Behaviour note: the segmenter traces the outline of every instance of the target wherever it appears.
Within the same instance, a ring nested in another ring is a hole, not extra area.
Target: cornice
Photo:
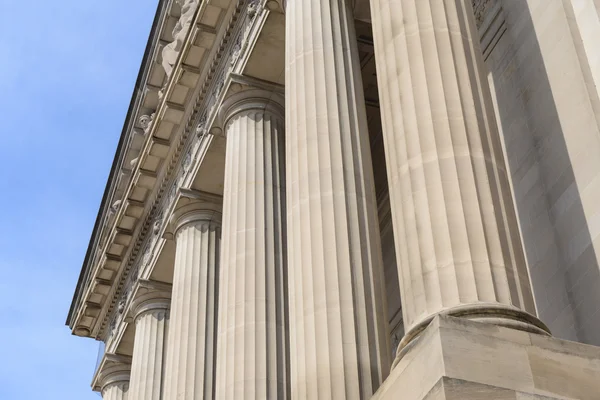
[[[214,6],[205,0],[198,7],[183,47],[167,85],[162,90],[162,100],[152,118],[144,120],[145,145],[132,166],[131,182],[123,197],[112,202],[115,223],[125,215],[124,210],[132,211],[138,223],[133,227],[124,227],[114,223],[110,230],[108,243],[119,233],[129,233],[128,242],[118,244],[127,247],[127,253],[122,257],[114,257],[107,253],[94,262],[87,261],[88,280],[80,281],[73,311],[70,315],[68,322],[76,334],[100,338],[105,337],[108,320],[113,318],[115,306],[131,276],[137,276],[140,267],[149,253],[148,249],[156,244],[156,240],[148,240],[148,232],[155,232],[158,218],[165,219],[169,207],[182,184],[191,180],[189,173],[191,164],[206,151],[212,139],[201,123],[201,118],[211,111],[211,101],[223,89],[223,81],[219,72],[224,70],[223,57],[231,47],[231,38],[233,31],[239,32],[237,23],[244,6],[257,1],[232,0],[218,31],[216,47],[211,51],[209,62],[194,70],[182,61],[194,56],[193,52],[200,32],[205,32],[204,10]],[[201,69],[205,71],[203,80],[198,80],[193,95],[188,96],[193,106],[179,106],[170,99],[180,88],[176,86],[185,83],[191,73],[198,73]],[[175,119],[184,127],[177,140],[160,140],[161,124],[172,123]],[[101,293],[96,293],[97,285],[91,285],[99,276],[98,270],[108,267],[119,277],[105,283]],[[159,169],[147,167],[160,154],[166,157]],[[141,193],[146,195],[141,199],[134,198]],[[218,4],[225,4],[229,0],[224,0]],[[201,129],[193,129],[199,123]],[[97,303],[89,303],[90,297]]]
[[[66,324],[75,329],[73,322],[74,314],[81,302],[82,293],[89,278],[90,270],[89,266],[96,261],[96,251],[107,217],[111,211],[112,199],[123,170],[126,153],[133,137],[137,132],[134,128],[135,120],[144,92],[144,88],[154,57],[155,50],[159,42],[160,34],[164,20],[169,0],[160,0],[157,9],[143,57],[126,118],[106,185],[87,250],[67,318]]]
[[[208,72],[194,97],[195,101],[192,107],[186,107],[187,113],[185,127],[176,143],[171,144],[171,156],[164,173],[156,176],[153,192],[157,194],[150,200],[146,200],[146,207],[151,204],[150,211],[144,219],[143,228],[135,234],[135,245],[126,263],[121,262],[120,280],[112,284],[103,307],[97,318],[96,329],[89,335],[105,339],[108,346],[115,338],[115,331],[120,332],[123,318],[117,306],[128,302],[132,286],[139,277],[148,276],[154,259],[163,243],[168,219],[179,203],[191,195],[184,189],[190,185],[215,134],[220,134],[220,128],[214,125],[218,109],[232,80],[230,75],[240,69],[250,49],[243,43],[255,40],[258,29],[265,21],[269,11],[264,9],[264,0],[241,0],[236,2],[230,14],[231,18],[223,33],[222,38],[210,64],[206,66]],[[174,78],[182,68],[179,64],[172,72]],[[159,124],[162,118],[157,110],[155,122]],[[241,40],[243,52],[235,51]],[[166,88],[164,92],[167,100],[170,92]]]

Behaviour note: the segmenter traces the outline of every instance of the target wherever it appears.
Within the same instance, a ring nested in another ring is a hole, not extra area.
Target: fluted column
[[[217,302],[220,241],[221,233],[221,217],[220,206],[202,203],[188,205],[176,212],[178,216],[175,225],[176,248],[169,333],[167,345],[164,400],[187,400],[214,399],[214,370],[216,347],[215,343],[217,323]]]
[[[368,399],[389,372],[389,342],[382,265],[382,256],[366,115],[356,36],[350,0],[286,0],[286,147],[290,311],[291,367],[292,399]]]
[[[102,391],[102,400],[127,400],[128,396],[129,382],[127,381],[125,382],[117,382],[106,386]]]
[[[499,136],[470,0],[371,0],[378,81],[393,221],[406,335],[400,345],[399,351],[419,333],[437,313],[441,312],[542,333],[546,328],[536,317],[531,288],[520,240]]]
[[[133,303],[132,310],[135,320],[135,332],[130,385],[128,400],[160,400],[163,380],[163,370],[165,347],[168,325],[169,298],[165,296],[151,293],[142,296]]]
[[[113,365],[107,368],[103,371],[101,371],[101,378],[98,383],[103,400],[127,400],[128,398],[130,375],[130,365],[120,364],[116,365]]]
[[[284,158],[284,132],[283,101],[277,95],[254,90],[231,97],[223,107],[223,118],[225,122],[227,139],[223,209],[222,269],[220,287],[216,399],[287,399],[289,390],[288,381],[288,349],[286,335],[286,276]]]

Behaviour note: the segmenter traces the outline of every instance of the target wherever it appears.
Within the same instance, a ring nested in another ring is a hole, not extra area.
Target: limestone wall
[[[600,345],[600,273],[598,256],[600,247],[600,119],[597,82],[600,74],[599,0],[495,0],[503,8],[494,21],[481,20],[481,31],[490,47],[485,50],[500,129],[503,134],[517,208],[539,314],[557,337]],[[490,27],[501,32],[491,41],[494,32],[486,31]]]

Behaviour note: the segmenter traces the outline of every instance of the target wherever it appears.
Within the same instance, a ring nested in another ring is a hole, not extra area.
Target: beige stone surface
[[[117,382],[119,383],[114,383],[106,386],[102,393],[102,400],[127,400],[128,398],[129,382]]]
[[[169,299],[160,295],[160,292],[151,292],[147,297],[143,297],[133,304],[133,311],[135,322],[135,336],[131,370],[131,379],[127,400],[162,400],[165,348],[168,329],[168,319]]]
[[[532,394],[525,393],[513,390],[486,385],[455,379],[442,378],[430,393],[424,398],[428,399],[459,400],[476,400],[483,399],[506,400],[551,400],[566,399],[563,397],[552,397],[544,395]]]
[[[600,270],[597,256],[600,243],[600,104],[598,84],[600,77],[600,0],[180,0],[161,2],[107,190],[68,317],[71,332],[105,342],[91,388],[110,400],[275,399],[372,399],[431,399],[600,399],[600,349],[529,332],[543,329],[534,312],[560,337],[600,344]],[[390,360],[402,349],[390,374]]]
[[[103,400],[127,400],[128,398],[131,366],[129,363],[117,362],[105,358],[101,364],[94,380],[94,389],[101,393]]]
[[[508,178],[497,128],[471,1],[372,0],[372,12],[384,135],[390,196],[405,329],[407,333],[401,347],[436,313],[445,312],[510,324],[516,319],[528,325],[541,325],[529,316],[536,312],[512,201]]]
[[[574,399],[589,400],[598,399],[600,392],[600,348],[576,343],[545,336],[452,317],[436,317],[423,333],[410,345],[405,355],[373,398],[377,400],[395,399],[400,392],[403,399],[479,399],[483,398],[504,399]]]
[[[590,46],[590,34],[597,29],[597,2],[582,0],[547,1],[543,0],[512,1],[502,0],[502,4],[507,30],[491,53],[487,63],[495,90],[496,111],[506,147],[520,223],[539,314],[557,336],[600,345],[600,320],[598,312],[600,301],[600,269],[598,261],[599,229],[599,160],[596,156],[600,150],[598,92],[594,77],[599,71],[593,60],[598,46]]]
[[[216,365],[216,399],[285,399],[289,397],[288,361],[289,356],[286,321],[287,311],[287,284],[285,228],[285,205],[284,122],[282,100],[276,101],[277,95],[252,90],[230,98],[223,107],[227,139],[223,212],[222,271],[220,277],[218,347]]]
[[[367,399],[387,375],[389,366],[388,334],[380,242],[365,108],[353,17],[349,2],[344,0],[287,0],[286,9],[286,149],[289,270],[291,374],[292,399]]]
[[[187,205],[176,211],[177,218],[174,222],[175,227],[176,249],[172,297],[164,381],[164,400],[189,400],[214,398],[214,370],[216,351],[218,288],[218,276],[220,264],[221,214],[219,205],[215,205],[198,202]]]

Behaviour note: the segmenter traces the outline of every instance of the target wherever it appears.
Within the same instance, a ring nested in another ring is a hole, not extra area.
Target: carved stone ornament
[[[162,54],[162,65],[167,76],[170,76],[179,53],[183,47],[183,43],[191,25],[194,14],[199,4],[200,0],[176,0],[177,4],[181,5],[181,15],[172,32],[174,40],[163,49]]]
[[[150,114],[152,115],[142,115],[139,120],[139,123],[142,128],[144,132],[144,134],[146,134],[151,130],[153,122],[155,117],[155,113]]]
[[[192,159],[191,151],[191,147],[190,149],[186,154],[183,163],[182,167],[183,167],[184,174],[187,172],[189,167],[190,167]]]
[[[197,126],[196,130],[196,134],[199,138],[203,136],[206,132],[206,123],[207,119],[205,114],[200,120]]]
[[[113,337],[115,332],[117,323],[117,320],[116,315],[111,321],[109,328],[109,338]]]
[[[122,298],[119,302],[117,311],[119,315],[123,313],[125,308],[126,302],[126,298]]]
[[[123,200],[116,200],[111,207],[111,212],[116,213],[119,209],[121,205],[122,201]]]
[[[156,220],[154,223],[153,228],[153,234],[156,235],[160,232],[161,225],[161,221],[160,220]]]
[[[487,10],[493,6],[498,0],[472,0],[472,3],[474,11],[476,23],[477,27],[480,28],[484,21]]]
[[[241,31],[242,33],[238,36],[234,46],[231,52],[231,56],[230,63],[232,67],[239,58],[243,51],[247,45],[249,35],[254,21],[259,12],[263,9],[262,0],[251,0],[248,6],[248,12],[247,10],[248,19],[245,24]]]
[[[152,245],[148,245],[144,251],[144,253],[141,262],[142,265],[147,265],[151,259],[153,255],[153,253],[151,250]]]
[[[230,64],[233,65],[238,59],[241,54],[242,48],[243,48],[242,43],[242,35],[239,35],[237,39],[235,44],[232,50],[232,54]]]
[[[144,131],[145,132],[150,124],[151,120],[151,116],[149,115],[142,115],[139,119],[139,123],[140,125]]]
[[[248,6],[248,16],[249,14],[250,18],[254,18],[260,9],[262,5],[261,4],[261,0],[251,0]]]
[[[165,212],[161,209],[159,213],[155,216],[152,231],[154,235],[157,235],[159,233],[162,226],[162,222],[164,213]]]

